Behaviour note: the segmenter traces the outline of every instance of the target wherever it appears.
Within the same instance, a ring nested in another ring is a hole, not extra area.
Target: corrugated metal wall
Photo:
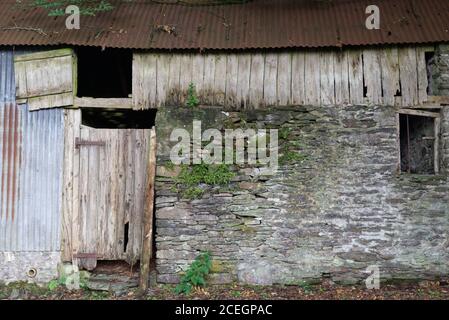
[[[2,50],[0,54],[0,166],[1,173],[0,188],[0,251],[60,251],[60,219],[61,211],[64,126],[63,110],[59,109],[53,109],[29,112],[26,105],[15,105],[15,90],[12,51]]]

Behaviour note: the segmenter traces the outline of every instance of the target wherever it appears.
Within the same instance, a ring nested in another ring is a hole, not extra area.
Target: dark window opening
[[[127,247],[129,240],[129,222],[126,222],[124,226],[124,251],[122,252],[126,253],[127,251]]]
[[[109,49],[101,50],[101,48],[87,47],[81,47],[76,50],[78,67],[77,94],[78,97],[111,98],[128,98],[132,91],[132,51],[124,49]]]
[[[401,97],[402,95],[402,88],[400,80],[399,83],[399,88],[396,92],[394,96],[397,97]]]
[[[401,171],[416,174],[435,174],[435,134],[434,119],[430,117],[410,115],[406,114],[400,114],[400,143],[401,165]]]
[[[433,77],[435,65],[435,52],[425,52],[425,58],[427,75],[428,85],[426,91],[428,95],[433,95]]]
[[[90,127],[104,129],[110,128],[125,129],[148,129],[153,127],[155,123],[156,109],[142,110],[118,109],[88,108],[82,108],[82,124]]]

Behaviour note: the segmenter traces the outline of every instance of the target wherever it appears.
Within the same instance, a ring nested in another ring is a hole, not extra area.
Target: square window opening
[[[438,140],[437,131],[436,118],[418,115],[406,114],[399,114],[400,149],[400,164],[401,172],[416,174],[434,174],[438,173]]]
[[[120,109],[87,108],[83,108],[81,112],[81,121],[82,125],[100,129],[149,129],[153,127],[155,123],[156,109],[142,110]]]
[[[78,70],[77,89],[77,97],[108,98],[128,98],[132,92],[132,51],[125,49],[104,49],[93,47],[81,47],[76,49]]]

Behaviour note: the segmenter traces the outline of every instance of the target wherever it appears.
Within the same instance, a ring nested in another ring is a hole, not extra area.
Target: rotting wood
[[[146,292],[148,288],[150,260],[152,255],[153,223],[154,195],[154,187],[156,167],[156,135],[155,126],[150,130],[149,149],[149,156],[147,168],[145,199],[143,222],[143,238],[140,267],[140,271],[139,288],[142,293]]]

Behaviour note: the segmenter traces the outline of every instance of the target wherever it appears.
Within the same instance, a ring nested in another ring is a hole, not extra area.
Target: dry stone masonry
[[[397,134],[396,109],[392,107],[350,105],[327,107],[297,106],[289,108],[224,113],[219,108],[207,107],[194,109],[180,108],[163,108],[158,113],[158,163],[156,193],[156,237],[158,281],[164,283],[177,282],[182,272],[201,251],[209,250],[213,258],[213,273],[210,280],[216,283],[236,281],[255,284],[292,284],[329,278],[335,281],[349,283],[359,282],[367,277],[366,268],[373,264],[380,268],[381,280],[396,279],[433,278],[445,275],[449,272],[449,123],[449,108],[442,109],[441,142],[441,171],[439,175],[417,175],[399,174],[397,170],[399,153]],[[192,119],[203,120],[203,130],[210,128],[279,128],[280,168],[275,176],[263,176],[257,166],[232,166],[235,175],[230,184],[225,186],[200,185],[204,192],[200,199],[186,199],[173,187],[180,168],[168,164],[170,146],[168,135],[174,127],[192,127]]]

